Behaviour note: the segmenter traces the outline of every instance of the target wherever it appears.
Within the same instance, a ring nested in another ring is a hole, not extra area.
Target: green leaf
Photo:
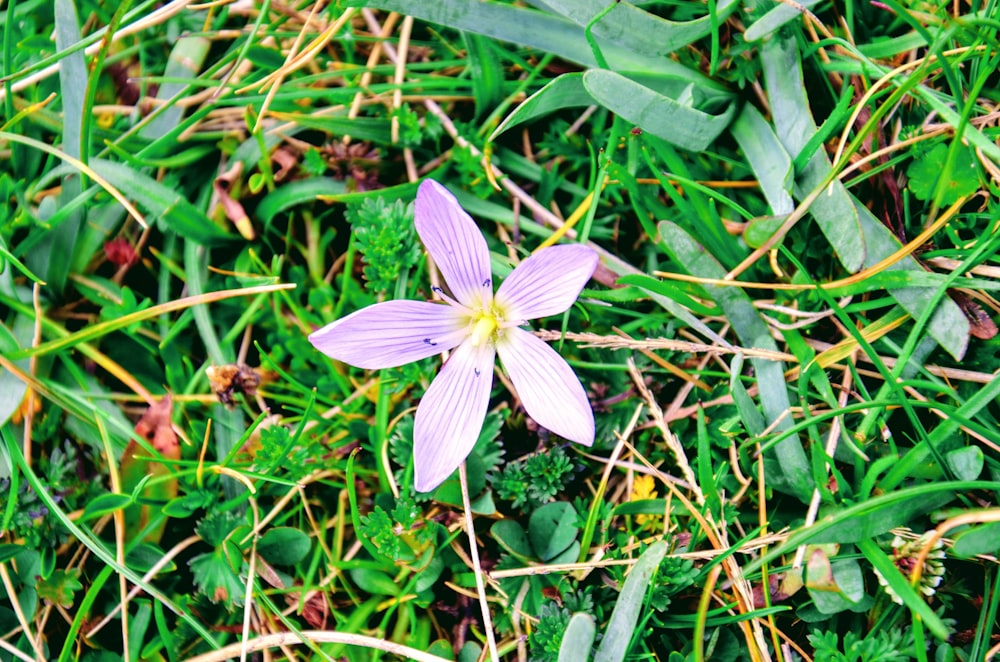
[[[466,0],[436,0],[430,3],[423,0],[349,0],[348,5],[375,8],[402,13],[426,21],[537,49],[585,66],[594,66],[598,64],[586,40],[583,27],[569,20],[547,13],[514,5],[489,2],[470,2]],[[636,52],[599,37],[595,39],[611,67],[624,70],[657,72],[681,66],[651,53]]]
[[[492,536],[503,549],[519,560],[526,564],[536,560],[531,544],[526,533],[521,525],[513,520],[505,519],[495,522],[491,529]]]
[[[0,370],[0,425],[4,425],[20,407],[27,389],[27,383],[12,372],[7,370]],[[15,334],[19,329],[30,338],[31,330],[33,324],[26,315],[19,314],[14,320],[14,331],[8,329],[4,322],[0,319],[0,354],[9,355],[20,350],[19,342]],[[0,479],[9,476],[10,468],[5,466],[5,462],[0,455]],[[29,373],[30,359],[22,359],[14,363],[22,370]]]
[[[952,551],[957,557],[966,558],[981,554],[996,554],[1000,549],[1000,522],[993,522],[967,529],[955,535]]]
[[[83,518],[85,520],[94,518],[117,511],[130,505],[134,502],[131,495],[112,493],[101,495],[89,501],[84,509]]]
[[[707,285],[703,289],[721,308],[744,346],[777,351],[778,347],[769,330],[747,294],[739,288]],[[782,362],[760,359],[750,359],[756,373],[762,407],[768,424],[776,423],[777,431],[788,429],[792,425],[785,413],[791,407]],[[693,275],[716,279],[724,278],[725,268],[685,231],[671,222],[663,221],[657,226],[661,239],[682,266]],[[774,445],[774,453],[790,490],[804,502],[809,500],[813,487],[812,473],[808,458],[797,437],[786,437]]]
[[[372,595],[377,595],[396,596],[400,594],[401,587],[388,575],[382,571],[365,568],[352,568],[349,573],[352,580],[360,589]]]
[[[178,38],[173,45],[163,76],[166,80],[160,86],[157,92],[157,98],[166,103],[189,88],[196,80],[211,46],[211,42],[206,36],[186,35]],[[155,140],[164,137],[178,126],[186,109],[177,103],[172,103],[158,113],[140,132],[143,137]],[[176,143],[170,142],[171,151]]]
[[[522,124],[565,108],[594,105],[595,101],[583,84],[583,73],[575,72],[556,77],[524,101],[502,121],[490,137],[491,142],[508,130]]]
[[[786,151],[770,125],[752,104],[746,104],[730,127],[730,132],[739,145],[750,164],[774,215],[786,215],[794,209],[795,204],[790,193],[794,182],[791,158]],[[748,237],[748,244],[754,245]]]
[[[594,657],[594,662],[622,662],[627,655],[631,641],[636,632],[636,627],[645,596],[654,574],[665,556],[667,549],[666,543],[661,540],[649,546],[643,553],[633,567],[625,581],[604,635]]]
[[[315,203],[317,196],[328,196],[337,195],[347,191],[345,182],[325,177],[315,177],[295,181],[283,185],[263,197],[257,207],[257,216],[262,224],[269,225],[277,215],[295,206]]]
[[[177,566],[173,561],[163,564],[162,563],[165,554],[163,549],[154,543],[142,542],[128,550],[126,557],[127,564],[133,569],[138,572],[144,573],[158,565],[158,576],[175,570]]]
[[[212,494],[207,491],[195,491],[174,498],[162,507],[162,513],[167,517],[184,519],[190,516],[199,510],[206,507],[215,501],[216,495]]]
[[[794,5],[779,3],[773,8],[749,26],[743,34],[745,42],[752,42],[762,40],[777,30],[786,23],[799,19],[802,15],[802,7],[807,8],[817,4],[820,0],[802,0]]]
[[[311,541],[308,535],[299,529],[288,527],[275,527],[267,531],[257,543],[257,550],[265,560],[272,564],[289,566],[295,565],[304,559],[311,549]]]
[[[223,603],[229,608],[242,604],[243,593],[246,589],[233,567],[223,545],[215,548],[212,552],[199,555],[189,560],[189,566],[201,593],[214,603]]]
[[[941,507],[956,497],[954,492],[925,493],[916,498],[888,498],[897,496],[899,492],[871,499],[863,503],[846,508],[838,507],[834,513],[827,513],[816,522],[831,525],[810,538],[810,542],[815,544],[828,542],[853,543],[872,538],[895,527],[901,526],[915,517]]]
[[[733,357],[730,381],[730,391],[739,416],[747,431],[753,435],[761,435],[767,427],[767,422],[762,415],[746,389],[741,378],[744,358],[742,354],[738,354]]]
[[[83,135],[83,123],[89,74],[84,54],[80,49],[65,54],[59,63],[59,75],[63,123],[62,146],[66,154],[77,159],[83,157],[84,141],[90,138]],[[86,217],[83,208],[74,208],[58,226],[53,228],[46,244],[50,251],[46,274],[46,282],[58,291],[62,291],[68,276],[77,239]],[[55,38],[56,46],[59,51],[66,51],[82,40],[76,4],[71,0],[54,0]],[[77,173],[64,177],[58,199],[61,208],[67,205],[81,194],[81,178]]]
[[[766,88],[771,105],[775,132],[788,154],[794,158],[809,142],[817,127],[810,111],[809,98],[805,90],[800,55],[793,40],[776,38],[766,42],[761,50]],[[811,205],[810,211],[824,235],[833,247],[844,268],[853,273],[862,267],[866,256],[865,242],[856,211],[846,190],[839,181],[834,181],[827,191],[818,196]],[[797,176],[795,196],[801,199],[826,182],[832,167],[823,152],[817,152]]]
[[[67,609],[73,606],[75,594],[84,587],[79,579],[81,572],[77,567],[69,570],[56,569],[45,578],[38,581],[36,587],[39,597]]]
[[[721,25],[740,4],[734,0],[722,0],[703,17],[682,22],[668,20],[652,14],[630,2],[616,2],[608,12],[609,3],[605,0],[545,0],[545,6],[582,26],[589,25],[598,14],[605,13],[592,26],[592,34],[596,37],[618,45],[635,53],[654,54],[665,57],[677,50],[709,34],[714,24]]]
[[[529,519],[528,536],[535,554],[544,562],[548,562],[563,552],[571,545],[578,535],[578,529],[576,525],[576,514],[571,504],[564,502],[554,502],[543,506],[534,511]]]
[[[597,102],[643,130],[679,147],[693,151],[703,151],[714,141],[729,124],[735,112],[736,106],[730,103],[720,115],[713,115],[659,93],[620,74],[602,69],[593,69],[583,73],[584,86]]]
[[[978,478],[982,472],[985,461],[982,449],[976,446],[969,446],[946,453],[945,460],[956,477],[961,480],[974,480]]]
[[[579,662],[589,659],[596,634],[596,627],[594,619],[590,614],[580,612],[573,614],[565,630],[558,654],[557,662]]]
[[[829,590],[821,590],[813,586],[810,581],[806,582],[806,587],[818,610],[826,614],[834,614],[850,609],[864,598],[864,576],[860,565],[856,558],[837,558],[829,562],[832,584]]]
[[[0,544],[0,563],[4,563],[26,549],[26,548],[21,545],[8,543]]]
[[[149,214],[182,237],[204,245],[216,245],[226,243],[238,237],[234,234],[223,230],[209,219],[207,215],[188,201],[184,196],[144,174],[126,165],[101,159],[91,159],[90,164],[93,169],[128,197],[133,200]]]
[[[910,190],[917,199],[924,201],[933,200],[940,184],[942,191],[938,203],[944,205],[950,205],[962,198],[976,192],[980,186],[979,175],[973,155],[968,147],[960,144],[956,147],[954,159],[948,165],[949,147],[943,143],[939,143],[926,153],[912,161],[907,169]]]
[[[462,35],[466,48],[466,59],[473,90],[477,116],[481,118],[489,114],[503,99],[504,72],[502,64],[490,41],[475,33],[466,32]]]
[[[839,180],[830,181],[831,165],[823,152],[817,151],[797,178],[794,195],[801,200],[822,186],[821,194],[811,203],[810,212],[823,233],[833,247],[845,269],[854,273],[864,267],[871,267],[901,248],[898,239],[862,203],[849,194]],[[789,154],[796,155],[807,146],[817,129],[809,109],[809,100],[805,90],[799,53],[793,40],[777,38],[766,41],[761,50],[764,66],[766,86],[771,104],[777,135]],[[927,327],[928,333],[954,358],[961,359],[968,345],[969,323],[961,309],[950,298],[946,297],[938,303]],[[920,318],[935,295],[934,288],[892,288],[889,293],[913,317]],[[923,271],[922,267],[908,255],[889,269]]]

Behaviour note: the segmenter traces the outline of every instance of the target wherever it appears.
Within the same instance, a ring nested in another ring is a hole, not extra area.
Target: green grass
[[[0,502],[0,660],[219,660],[263,653],[274,659],[587,661],[657,660],[980,661],[997,652],[1000,532],[1000,358],[996,336],[1000,235],[996,3],[803,3],[686,2],[362,0],[324,4],[42,3],[14,0],[0,12]],[[602,262],[572,309],[531,327],[574,367],[594,407],[598,439],[589,450],[540,430],[503,379],[496,380],[485,427],[464,471],[428,495],[413,491],[413,414],[441,359],[376,372],[327,359],[306,340],[310,331],[379,300],[431,298],[437,276],[413,232],[411,202],[425,176],[451,189],[486,235],[497,279],[534,251],[557,242],[587,242]]]

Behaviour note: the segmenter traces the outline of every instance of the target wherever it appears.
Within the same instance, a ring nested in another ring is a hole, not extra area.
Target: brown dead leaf
[[[217,177],[213,183],[213,190],[223,208],[225,215],[234,225],[242,236],[249,241],[255,239],[255,232],[252,224],[241,203],[232,197],[233,184],[238,180],[242,173],[242,162],[236,160],[229,169]]]
[[[994,338],[998,332],[998,328],[996,324],[986,311],[970,296],[960,290],[950,290],[949,293],[951,297],[959,306],[969,321],[970,325],[969,334],[977,339],[988,340]]]
[[[274,178],[276,182],[281,182],[293,172],[299,161],[299,155],[296,149],[286,145],[283,145],[274,151],[271,157],[273,162],[280,166],[274,173]]]
[[[211,366],[206,369],[206,374],[209,379],[212,390],[223,404],[229,406],[233,404],[235,395],[240,393],[253,398],[256,394],[256,390],[263,380],[263,375],[260,370],[251,367],[244,364],[228,364],[221,366]]]
[[[172,427],[172,398],[168,393],[159,401],[150,406],[137,423],[135,427],[136,434],[147,440],[166,460],[178,460],[180,456],[180,446],[177,436]]]

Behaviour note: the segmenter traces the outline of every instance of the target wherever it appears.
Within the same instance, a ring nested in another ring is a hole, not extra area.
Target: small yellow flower
[[[636,501],[654,499],[658,497],[655,487],[655,481],[653,477],[649,475],[644,474],[636,477],[633,482],[633,487],[628,501]],[[639,526],[643,526],[648,523],[655,521],[657,516],[642,514],[636,515],[636,522]]]

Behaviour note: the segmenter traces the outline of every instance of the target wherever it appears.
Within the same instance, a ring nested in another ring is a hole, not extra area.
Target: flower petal
[[[418,190],[415,206],[415,225],[420,237],[441,273],[455,299],[464,305],[478,309],[486,306],[492,299],[491,267],[488,247],[477,225],[461,207],[453,195],[440,184],[432,180],[424,180]]]
[[[568,244],[545,248],[520,263],[501,285],[496,294],[495,302],[507,321],[527,320],[561,313],[571,306],[595,270],[598,259],[597,253],[589,247],[578,244]]]
[[[492,386],[495,351],[487,344],[478,345],[468,342],[459,346],[447,361],[422,398],[415,416],[414,435],[415,489],[419,492],[430,492],[450,476],[473,449],[483,425]]]
[[[378,369],[398,366],[437,354],[457,346],[468,335],[462,331],[469,327],[469,318],[453,306],[427,302],[403,300],[394,300],[369,306],[327,325],[311,334],[309,339],[315,347],[332,358],[357,367],[368,369]]]
[[[578,378],[563,358],[545,343],[529,332],[518,328],[506,329],[503,337],[496,345],[504,370],[510,378],[527,413],[542,426],[567,439],[589,446],[593,444],[595,432],[593,412],[585,392]]]

